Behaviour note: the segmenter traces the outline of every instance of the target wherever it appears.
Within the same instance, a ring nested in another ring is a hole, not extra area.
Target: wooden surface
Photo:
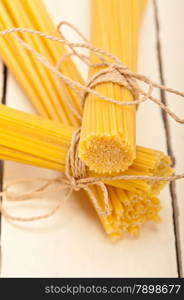
[[[0,103],[5,104],[6,100],[6,85],[7,73],[7,69],[5,65],[0,61]],[[0,190],[1,192],[3,188],[4,166],[4,162],[2,161],[0,161]],[[1,269],[1,213],[0,215],[0,271]],[[2,201],[2,199],[0,196],[0,201]]]
[[[2,98],[3,94],[2,96],[3,92],[3,65],[0,60],[0,103],[2,103],[3,97]],[[3,178],[2,179],[3,175],[3,163],[4,162],[0,161],[0,190],[2,190]],[[0,222],[1,220],[1,215],[0,217]],[[1,198],[0,201],[2,200]],[[1,232],[1,227],[0,230]],[[0,245],[1,247],[1,243]]]
[[[2,219],[2,277],[9,277],[74,277],[98,276],[113,277],[177,277],[182,276],[182,262],[184,258],[184,241],[183,237],[184,231],[184,207],[183,203],[184,187],[184,181],[176,182],[176,186],[168,187],[161,193],[162,210],[161,214],[162,220],[161,225],[148,224],[143,227],[139,238],[126,238],[113,245],[104,234],[93,210],[86,199],[80,196],[76,199],[74,195],[59,212],[51,218],[43,221],[26,224],[12,224]],[[184,46],[183,28],[184,22],[182,14],[184,7],[184,0],[177,0],[177,6],[175,0],[157,0],[159,19],[160,17],[163,69],[166,85],[183,90],[184,66],[183,54]],[[168,148],[168,130],[171,137],[172,150],[176,160],[176,172],[184,172],[184,164],[183,152],[184,144],[184,128],[168,119],[169,127],[165,131],[165,122],[159,108],[154,104],[147,102],[140,107],[137,116],[137,139],[139,144],[156,148],[166,152]],[[144,20],[140,39],[139,58],[139,71],[159,82],[160,76],[156,51],[156,36],[154,11],[152,1],[149,1]],[[52,0],[44,0],[56,24],[63,19],[71,22],[79,27],[85,35],[89,35],[89,11],[88,0],[54,0],[54,6]],[[6,95],[7,105],[26,111],[34,113],[34,111],[14,79],[9,73],[8,78]],[[41,202],[34,201],[16,209],[17,215],[34,215],[46,210],[64,196],[60,193],[46,196]],[[29,177],[37,175],[52,176],[53,172],[27,166],[5,162],[5,178]],[[183,101],[169,95],[168,100],[170,107],[182,116],[184,109]],[[176,217],[176,202],[178,204],[180,216]],[[72,34],[68,32],[72,38]]]

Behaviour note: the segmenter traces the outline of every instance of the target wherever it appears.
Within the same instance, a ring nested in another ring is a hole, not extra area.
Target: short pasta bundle
[[[72,136],[80,123],[76,116],[69,110],[65,101],[66,97],[78,113],[82,116],[82,111],[79,99],[71,89],[63,83],[59,88],[53,75],[39,64],[32,55],[28,52],[15,40],[8,35],[0,39],[0,55],[17,79],[37,111],[42,117],[34,116],[0,105],[0,159],[15,161],[64,172],[67,152],[69,148]],[[135,106],[124,107],[102,101],[89,94],[85,102],[79,147],[79,155],[86,165],[87,176],[94,177],[112,175],[133,175],[168,176],[173,173],[170,158],[166,155],[159,151],[139,146],[135,142]],[[142,223],[149,221],[159,222],[160,201],[157,197],[165,182],[156,183],[148,180],[108,180],[104,180],[108,193],[108,206],[111,212],[107,215],[101,214],[96,210],[106,233],[114,240],[120,237],[123,233],[127,232],[133,235],[137,234]],[[137,46],[138,34],[141,18],[146,0],[91,0],[92,22],[92,42],[96,45],[111,51],[133,70],[136,70]],[[0,29],[15,27],[23,27],[32,28],[52,35],[59,36],[41,0],[26,0],[22,1],[16,0],[7,0],[0,3]],[[48,61],[56,64],[61,56],[68,53],[64,46],[27,33],[19,33],[19,37],[45,56]],[[112,83],[105,83],[95,87],[95,89],[105,95],[126,101],[134,101],[131,93],[125,88]],[[67,58],[61,65],[60,70],[63,74],[80,82],[83,81],[71,58]],[[100,209],[105,211],[103,193],[96,185],[89,189],[95,194]],[[98,70],[90,69],[90,75]],[[95,63],[93,55],[91,55],[91,62]]]

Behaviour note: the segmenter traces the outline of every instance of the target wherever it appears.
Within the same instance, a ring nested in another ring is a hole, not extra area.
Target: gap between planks
[[[181,239],[179,224],[179,212],[177,195],[176,190],[176,186],[175,181],[174,181],[170,183],[169,187],[171,199],[172,208],[173,212],[173,224],[175,239],[176,258],[177,264],[177,268],[178,276],[179,278],[183,278],[182,254],[181,247],[181,242],[180,237]],[[156,33],[156,46],[158,65],[160,81],[161,85],[165,85],[164,71],[162,55],[162,47],[160,35],[160,27],[159,9],[156,0],[153,0],[154,14],[155,27]],[[161,113],[165,134],[167,151],[171,158],[173,162],[173,165],[175,165],[176,160],[173,149],[172,144],[170,125],[169,123],[168,116],[165,111],[164,112],[161,108]],[[162,102],[166,105],[167,105],[167,100],[165,91],[161,90],[160,91],[160,97]]]
[[[1,91],[1,96],[0,103],[5,104],[6,104],[6,98],[7,84],[7,80],[8,72],[7,67],[3,64],[2,63],[2,68],[1,87],[0,85]],[[0,162],[0,191],[4,190],[3,189],[4,165],[4,163],[1,159]],[[0,272],[1,270],[1,260],[2,256],[1,255],[1,212],[0,215]],[[2,201],[2,197],[1,196],[0,201]]]

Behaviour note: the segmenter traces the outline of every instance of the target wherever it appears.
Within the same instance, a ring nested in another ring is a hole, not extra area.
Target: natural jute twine
[[[158,99],[152,96],[153,89],[157,88],[170,93],[184,97],[184,93],[154,82],[146,76],[131,71],[114,55],[102,49],[97,48],[90,44],[78,29],[68,22],[61,22],[58,27],[61,38],[51,36],[35,30],[23,28],[12,28],[0,31],[0,36],[4,36],[8,34],[17,33],[25,33],[34,34],[43,38],[64,44],[70,48],[71,52],[62,56],[55,66],[50,63],[38,52],[20,38],[13,34],[13,38],[31,53],[35,58],[38,61],[48,69],[60,80],[69,86],[75,92],[77,97],[80,97],[82,107],[84,107],[87,94],[91,93],[100,99],[118,105],[128,106],[141,104],[149,99],[155,103],[177,122],[183,124],[184,120],[180,118],[170,109]],[[68,191],[63,200],[68,199],[73,191],[77,191],[83,189],[88,193],[96,209],[100,215],[106,216],[111,213],[108,198],[108,192],[106,187],[102,180],[137,180],[172,181],[184,178],[184,174],[166,177],[134,175],[127,175],[99,177],[87,177],[84,163],[78,158],[78,144],[80,136],[80,127],[73,135],[67,155],[65,172],[59,176],[51,179],[41,178],[36,178],[28,180],[20,179],[7,185],[0,194],[0,196],[5,196],[8,201],[24,201],[42,195],[47,192],[53,186],[54,191],[64,189]],[[101,67],[100,71],[95,73],[86,85],[84,85],[66,76],[59,71],[60,64],[66,59],[72,56],[76,56],[84,63],[91,67]],[[110,98],[95,91],[93,88],[97,85],[106,82],[111,82],[127,88],[133,95],[135,101],[123,102],[118,99]],[[26,222],[44,219],[54,214],[61,206],[64,202],[60,201],[56,207],[46,214],[30,218],[16,217],[9,214],[1,204],[0,210],[4,216],[11,220]],[[35,182],[39,181],[44,182],[40,187],[25,193],[20,193],[9,191],[14,185],[30,181]],[[66,25],[73,29],[84,41],[84,43],[72,43],[65,38],[61,32],[61,26]],[[93,185],[100,187],[103,194],[104,206],[103,210],[99,207],[97,198],[90,187]],[[87,49],[95,55],[100,62],[96,64],[91,64],[88,57],[77,51],[76,48],[83,48]],[[73,114],[80,120],[82,119],[81,115],[77,112],[70,102],[64,97],[63,99]],[[137,82],[144,82],[147,86],[147,91],[141,88]]]

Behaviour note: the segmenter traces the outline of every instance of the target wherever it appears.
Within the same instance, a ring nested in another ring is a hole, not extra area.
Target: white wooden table
[[[147,224],[143,226],[139,239],[127,238],[113,244],[106,238],[94,213],[84,196],[76,198],[73,196],[61,210],[51,218],[47,220],[27,224],[11,224],[2,217],[1,232],[1,273],[2,277],[101,277],[177,277],[182,276],[182,264],[184,260],[184,181],[180,181],[164,190],[160,196],[163,208],[161,213],[162,221],[160,225]],[[166,83],[169,86],[183,90],[184,80],[184,61],[183,57],[184,47],[184,20],[183,16],[184,6],[184,0],[157,0],[161,34],[163,71]],[[166,131],[164,121],[159,108],[152,103],[145,103],[139,109],[137,119],[137,127],[138,143],[147,146],[156,148],[167,152],[168,137],[170,136],[171,149],[176,160],[176,172],[181,174],[184,170],[184,159],[183,155],[184,143],[184,127],[169,119],[169,126]],[[159,82],[160,76],[156,51],[156,36],[154,12],[151,0],[146,11],[140,39],[139,60],[139,71]],[[89,0],[44,0],[56,24],[61,20],[67,20],[78,26],[81,31],[88,36],[89,32]],[[6,100],[6,105],[30,112],[34,112],[18,85],[9,72],[5,83],[2,64],[1,66],[0,87],[1,99]],[[29,177],[42,174],[50,176],[52,172],[10,162],[4,162],[4,180],[8,177]],[[25,214],[31,209],[32,214],[41,212],[49,207],[58,198],[64,196],[60,193],[49,197],[39,204],[26,205],[20,208],[18,214]],[[169,95],[169,106],[181,116],[184,115],[184,103],[175,97]],[[2,96],[4,88],[6,83],[6,95]],[[179,210],[179,216],[176,215],[176,203]]]

